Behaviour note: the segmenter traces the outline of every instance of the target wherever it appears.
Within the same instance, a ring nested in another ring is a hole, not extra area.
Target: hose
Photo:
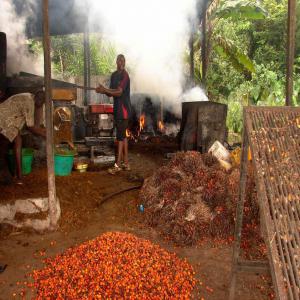
[[[100,202],[99,206],[103,204],[104,202],[113,197],[122,193],[137,189],[139,189],[143,186],[142,185],[141,183],[140,185],[129,187],[113,193],[109,194],[105,196],[101,199],[101,204]]]

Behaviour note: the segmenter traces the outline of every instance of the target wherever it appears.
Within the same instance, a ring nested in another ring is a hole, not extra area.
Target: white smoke
[[[130,72],[133,91],[145,93],[157,94],[161,96],[179,113],[181,104],[179,98],[182,93],[184,66],[184,52],[188,46],[188,41],[190,33],[189,20],[195,18],[196,10],[196,0],[152,0],[147,2],[139,0],[112,0],[108,1],[90,1],[91,7],[89,16],[91,24],[96,23],[101,26],[104,36],[116,44],[117,52],[122,52],[125,56],[129,65],[132,66]]]
[[[43,64],[41,56],[35,56],[28,51],[27,39],[25,34],[26,22],[27,15],[22,16],[16,15],[14,6],[11,0],[0,0],[0,31],[6,33],[7,39],[7,71],[8,75],[16,74],[22,71],[38,74],[43,74]]]
[[[168,123],[163,126],[165,126],[164,133],[164,134],[168,136],[172,136],[175,137],[178,133],[180,130],[180,124],[179,122],[175,124]]]
[[[190,20],[196,20],[196,3],[200,0],[154,0],[146,2],[139,0],[109,0],[103,1],[89,0],[85,1],[75,0],[78,7],[78,12],[86,12],[86,2],[89,6],[90,24],[101,28],[104,38],[116,44],[117,53],[123,53],[126,57],[128,65],[131,66],[130,72],[132,83],[132,91],[143,93],[158,94],[165,101],[164,106],[172,109],[175,113],[180,113],[181,107],[181,97],[183,93],[184,77],[184,53],[187,49],[190,32]],[[0,31],[7,33],[8,54],[7,69],[9,74],[16,73],[22,70],[32,73],[43,74],[43,63],[41,57],[37,57],[28,52],[28,48],[26,43],[25,28],[27,17],[33,17],[34,13],[30,9],[30,5],[27,5],[22,16],[17,16],[11,0],[0,0]],[[197,95],[195,91],[191,91],[195,100],[205,99]],[[59,9],[59,7],[52,7],[52,13]],[[27,0],[25,3],[38,3],[32,0]]]
[[[182,98],[182,102],[186,102],[203,101],[208,101],[208,98],[204,92],[204,90],[199,87],[195,87],[190,90],[184,93],[181,98]]]

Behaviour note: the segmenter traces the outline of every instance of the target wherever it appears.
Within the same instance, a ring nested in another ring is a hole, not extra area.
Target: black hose
[[[3,273],[5,270],[7,266],[7,264],[3,265],[0,265],[0,273]]]
[[[140,185],[129,187],[113,193],[109,194],[105,196],[101,199],[101,204],[100,202],[99,206],[103,204],[104,202],[113,197],[122,193],[130,191],[135,189],[139,189],[143,186],[142,185],[141,183]]]

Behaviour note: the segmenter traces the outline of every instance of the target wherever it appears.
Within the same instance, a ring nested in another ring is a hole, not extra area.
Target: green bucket
[[[54,158],[54,163],[55,175],[60,176],[66,176],[70,175],[72,170],[74,158],[74,151],[66,150],[62,151],[59,151],[59,153],[55,153]]]
[[[27,175],[31,173],[32,169],[32,165],[34,150],[30,148],[22,148],[22,175]],[[8,158],[9,168],[12,174],[15,174],[15,158],[14,151],[12,150],[10,150],[8,154]]]

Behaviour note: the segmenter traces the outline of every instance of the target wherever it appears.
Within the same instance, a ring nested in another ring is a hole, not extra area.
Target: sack
[[[226,161],[230,163],[230,154],[228,150],[218,141],[216,141],[211,147],[208,151],[208,153],[210,153],[219,160],[221,160]]]
[[[226,171],[230,170],[232,166],[231,163],[230,154],[228,150],[218,141],[216,141],[211,147],[208,152],[209,153],[210,153],[215,157],[216,157],[220,164]]]

